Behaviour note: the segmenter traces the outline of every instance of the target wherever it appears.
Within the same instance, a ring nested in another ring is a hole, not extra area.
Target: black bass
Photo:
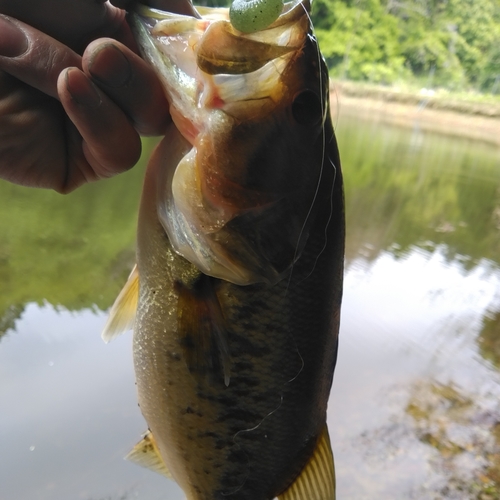
[[[333,500],[335,496],[334,464],[326,426],[326,413],[337,353],[343,271],[344,241],[343,187],[339,156],[330,116],[328,74],[310,24],[308,0],[285,4],[281,15],[267,28],[246,34],[232,27],[226,9],[199,8],[201,20],[141,7],[131,18],[143,55],[158,71],[171,106],[172,125],[150,160],[146,174],[138,226],[137,265],[113,307],[103,335],[106,341],[134,325],[134,361],[140,407],[150,430],[128,457],[176,480],[189,500]]]

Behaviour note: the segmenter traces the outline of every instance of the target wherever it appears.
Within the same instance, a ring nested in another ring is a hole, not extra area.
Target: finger
[[[81,60],[80,56],[63,44],[31,27],[17,20],[0,15],[0,69],[6,72],[31,86],[36,88],[53,97],[57,97],[57,80],[60,73],[63,69],[72,66],[81,67]]]
[[[92,180],[109,177],[129,169],[136,164],[140,156],[141,150],[141,143],[140,138],[124,113],[100,89],[96,87],[84,73],[77,68],[68,68],[62,72],[58,80],[58,88],[60,99],[69,117],[83,138],[82,148],[87,161],[92,168],[92,172],[83,172],[87,180]],[[70,172],[75,176],[80,173]],[[72,183],[71,178],[67,184]]]
[[[63,119],[61,107],[57,101],[20,82],[16,79],[5,73],[0,72],[0,177],[17,184],[48,188],[59,187],[64,183],[66,167],[66,153],[64,133],[60,133]]]
[[[93,80],[130,118],[136,128],[141,134],[150,135],[158,135],[163,134],[170,120],[168,103],[162,86],[153,69],[136,54],[121,44],[111,39],[103,39],[94,41],[90,44],[83,56],[83,69]]]
[[[81,49],[91,40],[101,36],[111,36],[123,22],[125,13],[120,9],[112,6],[104,0],[0,0],[0,12],[4,14],[15,18],[29,25],[70,46],[76,50]],[[96,35],[90,38],[91,34]]]

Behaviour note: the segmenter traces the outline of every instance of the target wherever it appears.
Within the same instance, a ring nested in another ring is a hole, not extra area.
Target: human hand
[[[66,193],[86,182],[110,176],[132,167],[140,156],[141,146],[139,134],[161,134],[169,121],[168,106],[160,83],[151,68],[131,50],[133,42],[124,19],[124,11],[100,0],[75,0],[70,3],[65,0],[0,0],[0,13],[15,14],[18,19],[0,15],[0,177],[19,184],[50,188]],[[80,56],[81,47],[89,40],[102,35],[113,36],[124,43],[108,38],[93,41]],[[162,7],[168,9],[173,0],[165,0]],[[115,0],[114,4],[125,5],[126,0]],[[67,29],[67,22],[74,25],[72,30]]]

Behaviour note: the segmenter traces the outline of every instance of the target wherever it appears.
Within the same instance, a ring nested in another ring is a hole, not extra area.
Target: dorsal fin
[[[178,328],[187,364],[190,372],[203,379],[215,380],[221,376],[228,387],[230,380],[230,359],[225,322],[218,298],[215,290],[217,279],[202,274],[196,282],[189,286],[177,282],[177,290],[179,294],[178,305]]]
[[[125,459],[135,463],[136,464],[172,479],[172,476],[162,459],[157,445],[153,435],[150,431],[147,431],[140,442],[137,443],[127,455]]]
[[[133,328],[137,309],[139,288],[139,278],[136,264],[129,276],[127,281],[114,303],[110,311],[108,319],[102,332],[101,337],[106,344],[128,330]]]
[[[333,454],[331,448],[330,441],[326,424],[313,454],[299,476],[287,490],[278,496],[278,500],[335,500],[335,474]]]

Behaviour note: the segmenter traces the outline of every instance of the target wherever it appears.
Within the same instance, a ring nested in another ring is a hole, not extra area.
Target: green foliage
[[[495,94],[500,94],[500,36],[493,46],[486,55],[479,78],[479,82],[481,90]]]
[[[483,326],[480,335],[480,341],[479,346],[481,354],[484,358],[489,360],[492,364],[498,368],[500,368],[500,311],[491,316],[483,318]]]
[[[139,197],[142,184],[143,168],[139,166],[127,173],[108,180],[85,186],[67,196],[62,196],[54,192],[17,186],[0,181],[0,326],[0,334],[15,325],[15,321],[22,313],[27,303],[34,302],[41,304],[45,302],[71,310],[79,310],[83,308],[96,308],[104,310],[111,306],[135,261],[135,238]],[[145,157],[149,154],[152,144],[151,140],[144,143]]]
[[[438,246],[446,252],[447,258],[461,263],[466,271],[486,259],[496,267],[500,265],[500,174],[498,167],[498,151],[493,147],[469,141],[396,128],[382,127],[378,123],[350,122],[345,116],[338,132],[345,182],[347,228],[346,255],[347,262],[359,255],[359,242],[369,242],[371,258],[376,258],[381,251],[389,251],[397,255],[404,255],[413,248],[418,247],[431,251]]]
[[[472,87],[487,92],[500,93],[500,0],[314,0],[312,16],[322,51],[334,75],[343,78],[384,83],[390,83],[413,75],[416,79],[427,81],[429,86],[437,85],[453,89]]]
[[[395,18],[387,14],[378,0],[360,0],[356,2],[344,2],[340,0],[316,0],[314,4],[313,19],[322,52],[327,62],[337,76],[357,80],[366,80],[374,82],[389,83],[401,76],[404,72],[404,60],[401,56],[398,45],[399,29]]]
[[[322,52],[333,75],[338,78],[382,84],[409,81],[430,87],[442,87],[453,90],[477,90],[487,93],[500,94],[500,0],[312,0],[312,19]],[[232,0],[195,0],[195,5],[214,6],[229,6]]]

